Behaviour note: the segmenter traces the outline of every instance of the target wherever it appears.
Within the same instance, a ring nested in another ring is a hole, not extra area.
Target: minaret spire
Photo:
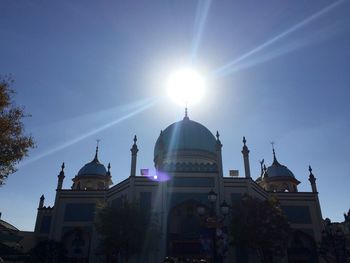
[[[311,185],[312,191],[313,193],[317,193],[316,180],[315,176],[313,175],[311,166],[309,164],[309,180]]]
[[[96,142],[96,147],[95,156],[93,161],[98,162],[99,162],[98,157],[99,145],[100,139],[97,139]]]
[[[39,205],[38,209],[39,208],[43,208],[44,206],[44,202],[45,198],[43,194],[40,198]]]
[[[189,120],[188,113],[188,111],[187,102],[185,108],[185,113],[184,120]]]
[[[249,152],[250,152],[246,144],[246,139],[244,135],[243,138],[243,147],[241,153],[242,151],[244,164],[245,172],[245,177],[247,178],[251,178],[250,170],[249,157]]]
[[[272,147],[273,157],[273,164],[278,165],[279,165],[279,162],[277,160],[274,146],[275,144],[273,141],[270,143]]]
[[[133,141],[134,142],[131,149],[130,150],[132,154],[131,163],[131,167],[130,176],[133,177],[136,175],[136,168],[137,156],[138,148],[136,143],[137,141],[137,137],[135,134]]]
[[[65,163],[63,162],[61,166],[61,170],[58,176],[58,179],[57,190],[61,190],[63,185],[63,181],[65,177],[64,173]]]

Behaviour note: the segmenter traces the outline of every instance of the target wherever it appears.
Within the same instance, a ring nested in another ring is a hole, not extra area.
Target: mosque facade
[[[209,261],[212,257],[211,252],[203,250],[203,236],[207,235],[199,227],[204,213],[212,206],[218,216],[224,215],[229,207],[247,194],[263,201],[273,196],[277,198],[294,232],[290,242],[288,255],[283,262],[318,262],[315,245],[321,238],[323,223],[315,177],[309,167],[310,192],[298,192],[299,182],[292,171],[278,161],[274,149],[272,165],[267,166],[261,161],[261,173],[253,178],[250,171],[249,151],[245,137],[243,141],[242,153],[244,166],[244,176],[238,176],[238,171],[230,171],[230,176],[224,176],[222,160],[222,145],[218,132],[215,137],[205,126],[190,119],[186,113],[183,119],[170,125],[160,133],[154,148],[154,164],[156,173],[152,174],[146,169],[141,169],[139,174],[136,169],[138,148],[136,135],[131,150],[131,164],[130,175],[124,180],[113,185],[110,165],[105,166],[99,161],[97,148],[93,160],[83,166],[72,180],[71,189],[63,189],[63,182],[65,178],[64,163],[58,177],[54,204],[51,208],[44,205],[44,195],[40,198],[34,234],[37,242],[48,239],[63,242],[71,262],[100,262],[96,253],[98,242],[98,235],[94,224],[97,211],[101,204],[112,206],[122,205],[124,201],[135,202],[142,208],[151,211],[156,215],[160,234],[154,248],[141,257],[131,258],[132,262],[161,262],[167,256],[195,258],[205,254]],[[225,255],[225,262],[255,262],[253,257],[240,254],[239,249],[230,248]],[[225,231],[215,230],[215,239],[225,239]]]

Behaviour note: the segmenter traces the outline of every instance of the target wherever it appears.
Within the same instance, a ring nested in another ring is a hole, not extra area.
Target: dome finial
[[[217,130],[216,135],[217,140],[219,140],[220,135],[218,131]]]
[[[185,113],[184,120],[189,120],[188,113],[188,111],[187,102],[185,108]]]
[[[272,141],[271,143],[273,155],[273,164],[278,164],[277,158],[276,157],[274,145],[275,143]]]
[[[65,166],[65,165],[64,161],[61,166],[61,171],[63,174]]]
[[[98,159],[98,155],[99,145],[100,139],[97,139],[96,141],[97,145],[96,143],[96,149],[95,156],[93,161],[99,162]]]
[[[243,143],[245,147],[246,145],[246,139],[244,135],[243,137]]]
[[[137,136],[135,135],[134,134],[134,139],[133,139],[135,146],[137,141]]]

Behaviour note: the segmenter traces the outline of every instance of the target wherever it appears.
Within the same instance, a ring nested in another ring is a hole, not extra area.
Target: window
[[[65,221],[70,221],[74,222],[79,221],[93,221],[94,217],[95,208],[95,204],[93,203],[69,203],[71,204],[66,204],[66,206],[64,218]]]
[[[311,217],[310,213],[309,208],[308,206],[281,206],[281,208],[287,217],[287,218],[290,223],[301,224],[311,224]]]

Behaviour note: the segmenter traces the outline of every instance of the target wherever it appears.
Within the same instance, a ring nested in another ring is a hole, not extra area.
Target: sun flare
[[[175,72],[171,74],[168,80],[167,87],[168,96],[176,103],[181,106],[190,106],[195,104],[199,102],[203,98],[205,90],[205,82],[202,76],[196,71],[190,68],[185,68]]]

